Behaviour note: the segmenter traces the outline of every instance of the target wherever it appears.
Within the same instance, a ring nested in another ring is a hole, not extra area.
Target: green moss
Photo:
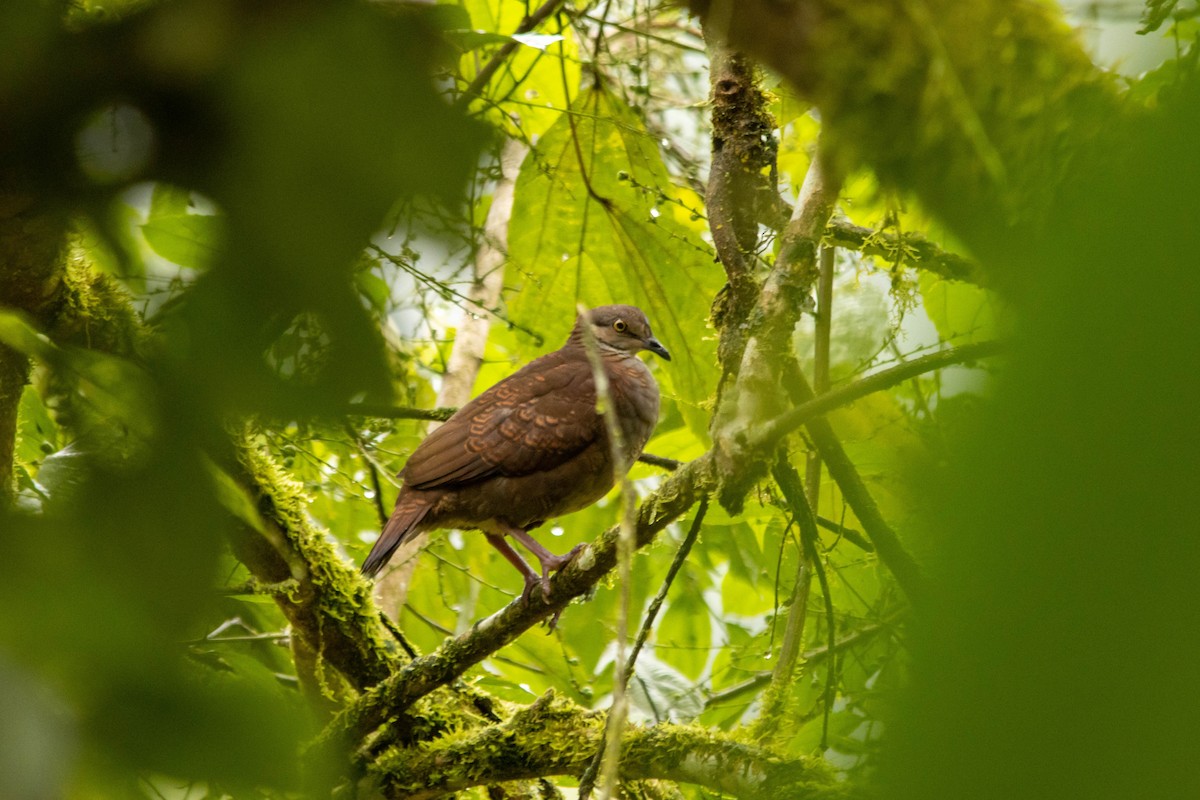
[[[583,709],[551,690],[529,706],[514,713],[508,721],[478,731],[457,730],[432,741],[412,747],[395,747],[382,754],[370,770],[396,796],[429,796],[485,784],[556,775],[581,775],[605,736],[605,715]],[[662,725],[649,728],[630,727],[624,734],[622,750],[622,781],[669,779],[702,784],[736,796],[786,798],[837,797],[845,792],[830,768],[818,759],[785,758],[698,726]]]
[[[70,248],[62,278],[62,292],[59,310],[50,333],[59,344],[71,344],[91,350],[128,356],[139,354],[150,337],[134,309],[131,296],[115,279],[96,270],[87,253],[77,241]]]
[[[368,583],[344,563],[328,539],[314,528],[305,514],[306,496],[300,484],[290,478],[267,453],[261,440],[245,432],[237,443],[237,458],[255,495],[260,513],[279,530],[293,554],[291,569],[300,586],[285,599],[294,606],[289,616],[301,635],[306,636],[319,659],[329,658],[359,686],[376,683],[390,673],[395,661],[384,641]],[[325,630],[330,622],[334,623],[334,630]]]

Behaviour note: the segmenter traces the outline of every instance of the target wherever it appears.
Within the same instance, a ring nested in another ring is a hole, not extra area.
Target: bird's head
[[[592,309],[578,319],[571,340],[582,339],[582,325],[586,322],[590,324],[592,333],[601,351],[612,350],[633,354],[645,349],[667,360],[672,360],[669,352],[653,335],[648,321],[644,313],[636,307],[627,305],[608,305]]]

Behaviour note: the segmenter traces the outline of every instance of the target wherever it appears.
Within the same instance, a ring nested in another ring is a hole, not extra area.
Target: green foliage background
[[[349,563],[360,563],[396,493],[395,474],[421,438],[426,422],[352,412],[350,405],[432,407],[496,180],[496,154],[506,136],[531,146],[516,182],[504,289],[476,389],[564,340],[578,303],[631,302],[643,307],[675,360],[651,365],[665,395],[662,417],[647,452],[687,462],[705,453],[719,370],[709,309],[726,279],[713,251],[702,201],[708,84],[692,18],[635,3],[618,28],[597,25],[598,6],[551,16],[471,98],[455,99],[523,21],[527,3],[473,0],[421,9],[352,3],[246,6],[198,1],[109,7],[18,2],[0,14],[0,182],[70,232],[61,248],[63,308],[43,318],[0,311],[0,341],[36,364],[19,400],[14,501],[0,519],[0,797],[284,795],[319,783],[323,767],[297,755],[352,691],[324,665],[298,665],[282,614],[229,549],[225,534],[259,514],[224,462],[232,429],[271,454],[304,496],[307,518]],[[820,755],[852,783],[894,796],[1195,796],[1197,604],[1195,364],[1197,111],[1193,56],[1184,54],[1120,91],[1130,110],[1086,150],[1070,181],[1053,186],[1058,214],[1006,237],[1003,221],[958,213],[952,233],[911,194],[862,167],[848,175],[839,206],[845,220],[883,232],[919,231],[948,250],[977,257],[994,277],[989,289],[850,251],[838,255],[831,356],[835,385],[933,349],[1005,337],[1011,351],[997,364],[956,366],[867,397],[829,417],[884,515],[931,574],[937,591],[916,617],[877,557],[828,527],[819,541],[829,597],[814,581],[801,670],[761,742],[783,755]],[[688,721],[749,737],[777,651],[801,551],[790,511],[766,483],[736,516],[714,506],[660,616],[631,688],[635,722]],[[587,602],[571,605],[554,632],[529,631],[465,677],[497,698],[525,705],[552,689],[589,708],[608,708],[620,592],[603,584]],[[419,557],[403,607],[385,609],[424,653],[515,599],[521,587],[509,566],[474,533],[440,533]],[[779,184],[791,201],[807,170],[821,124],[784,83],[775,89]],[[633,559],[631,637],[692,519],[689,514]],[[87,147],[129,124],[146,124],[157,139],[132,168],[96,176]],[[562,552],[615,524],[617,495],[545,528],[540,539]],[[826,474],[815,511],[852,532],[863,528]],[[662,481],[662,471],[641,463],[631,474],[643,496]],[[797,353],[810,364],[812,319],[798,315]],[[775,261],[775,236],[764,227],[757,261],[764,272]],[[1170,33],[1185,42],[1196,25],[1182,13]],[[791,460],[802,466],[808,441],[791,437]]]

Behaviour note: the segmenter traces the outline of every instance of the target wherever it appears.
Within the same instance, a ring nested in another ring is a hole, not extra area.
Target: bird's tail
[[[409,496],[398,503],[378,539],[361,567],[361,572],[368,577],[374,577],[389,560],[399,546],[410,539],[420,531],[420,525],[430,508],[429,502],[424,498]]]

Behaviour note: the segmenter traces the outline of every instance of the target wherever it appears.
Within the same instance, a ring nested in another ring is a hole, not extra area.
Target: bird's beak
[[[644,348],[652,352],[666,360],[670,361],[671,357],[666,348],[655,338],[652,336],[644,340]]]

